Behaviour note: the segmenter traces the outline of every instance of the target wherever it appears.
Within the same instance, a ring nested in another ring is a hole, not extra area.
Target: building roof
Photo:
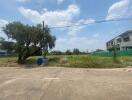
[[[132,30],[129,30],[119,35],[120,36],[124,36],[130,34],[132,34]]]
[[[127,35],[131,33],[132,35],[132,30],[129,30],[119,35],[112,39],[107,42],[107,43],[113,40],[118,37],[122,37]]]

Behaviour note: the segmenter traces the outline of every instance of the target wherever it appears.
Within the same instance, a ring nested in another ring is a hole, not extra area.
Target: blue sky
[[[107,20],[114,19],[127,18],[131,18],[132,16],[132,0],[1,0],[0,3],[0,36],[6,38],[7,40],[7,38],[4,34],[1,29],[6,24],[13,21],[20,21],[26,24],[35,25],[42,22],[43,19],[48,26],[50,27],[59,26],[72,25],[74,25],[72,24],[79,25],[84,23],[89,25],[85,26],[74,26],[69,28],[59,29],[51,29],[51,34],[55,35],[57,39],[56,42],[56,46],[53,50],[60,50],[64,51],[68,49],[78,48],[82,51],[86,51],[87,50],[92,51],[99,48],[102,49],[106,49],[105,44],[107,41],[120,34],[125,31],[130,30],[132,29],[132,20],[127,21],[113,22],[102,23],[98,24],[94,22],[97,20]]]

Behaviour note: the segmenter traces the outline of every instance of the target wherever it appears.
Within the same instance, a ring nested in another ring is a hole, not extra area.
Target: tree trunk
[[[38,49],[34,50],[34,52],[30,54],[30,51],[28,47],[26,47],[23,51],[19,52],[18,57],[18,61],[16,61],[20,64],[24,64],[25,63],[27,58],[34,55],[37,51],[38,53],[40,49]]]
[[[18,58],[17,62],[20,64],[24,64],[25,63],[25,59],[23,58],[23,54],[21,52],[18,56]]]
[[[18,57],[18,61],[17,59],[18,64],[24,64],[25,63],[25,59],[24,61],[23,59]]]

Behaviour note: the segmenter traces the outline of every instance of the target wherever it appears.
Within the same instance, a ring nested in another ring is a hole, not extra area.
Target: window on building
[[[111,41],[111,45],[113,45],[113,41]]]
[[[115,46],[120,47],[120,45],[118,44]]]
[[[117,39],[118,44],[120,41],[121,43],[121,38]]]
[[[129,36],[128,36],[123,39],[125,43],[126,42],[130,41],[130,40]]]

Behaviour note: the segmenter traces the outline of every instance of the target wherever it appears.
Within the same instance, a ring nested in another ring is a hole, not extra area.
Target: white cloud
[[[44,20],[46,24],[48,24],[50,26],[63,26],[68,24],[72,21],[74,17],[80,14],[80,10],[78,6],[76,5],[69,5],[67,9],[65,10],[61,10],[49,11],[46,9],[42,12],[41,13],[35,10],[29,9],[23,8],[25,7],[21,7],[20,6],[19,11],[22,15],[30,20],[34,23],[39,23],[43,21]]]
[[[107,20],[121,18],[127,18],[131,16],[132,16],[132,1],[130,0],[121,0],[115,3],[111,6],[110,7],[108,11],[108,14],[106,18]]]
[[[43,3],[47,0],[16,0],[17,2],[24,3],[28,1],[40,3]],[[59,4],[63,3],[65,0],[53,0],[51,1],[55,1]]]
[[[94,36],[92,37],[96,38],[100,36],[100,34],[97,33],[92,35]]]
[[[42,17],[39,12],[35,11],[36,10],[26,9],[22,7],[20,7],[19,10],[22,15],[30,20],[34,23],[39,23],[43,20]]]
[[[82,19],[78,21],[74,24],[73,23],[73,27],[70,27],[69,30],[68,35],[74,36],[84,28],[85,28],[85,26],[81,24],[92,24],[96,21],[92,19]]]
[[[66,0],[57,0],[57,3],[60,4]]]
[[[8,21],[1,19],[0,20],[0,32],[2,32],[2,28],[7,24],[8,24]]]
[[[18,2],[27,2],[29,0],[15,0]]]
[[[81,26],[71,26],[73,27],[69,27],[68,32],[67,34],[71,36],[76,36],[78,32],[79,32],[85,27]]]
[[[70,5],[69,5],[67,9],[63,10],[59,10],[49,11],[49,10],[45,8],[40,12],[36,11],[37,10],[27,9],[23,7],[21,7],[18,9],[21,14],[25,17],[30,20],[34,23],[41,23],[44,19],[45,23],[46,24],[50,26],[62,27],[67,25],[75,25],[75,26],[68,28],[68,35],[74,36],[79,32],[81,32],[79,31],[85,27],[83,26],[78,26],[83,23],[84,24],[89,24],[94,23],[94,20],[92,19],[85,19],[85,20],[83,19],[79,20],[75,23],[74,24],[71,22],[73,22],[75,17],[79,16],[80,12],[80,8],[76,5],[72,5],[74,4]]]
[[[8,25],[8,21],[1,19],[0,20],[0,37],[5,37],[3,38],[7,39],[7,36],[3,33],[2,29],[7,23]]]
[[[73,50],[71,49],[78,48],[82,51],[91,50],[89,51],[94,50],[98,48],[103,48],[104,49],[105,48],[105,44],[104,40],[97,39],[90,37],[83,37],[76,36],[72,37],[68,37],[62,38],[58,38],[56,42],[56,46],[54,50],[60,50],[64,51],[68,49]],[[101,45],[96,45],[99,44]]]

